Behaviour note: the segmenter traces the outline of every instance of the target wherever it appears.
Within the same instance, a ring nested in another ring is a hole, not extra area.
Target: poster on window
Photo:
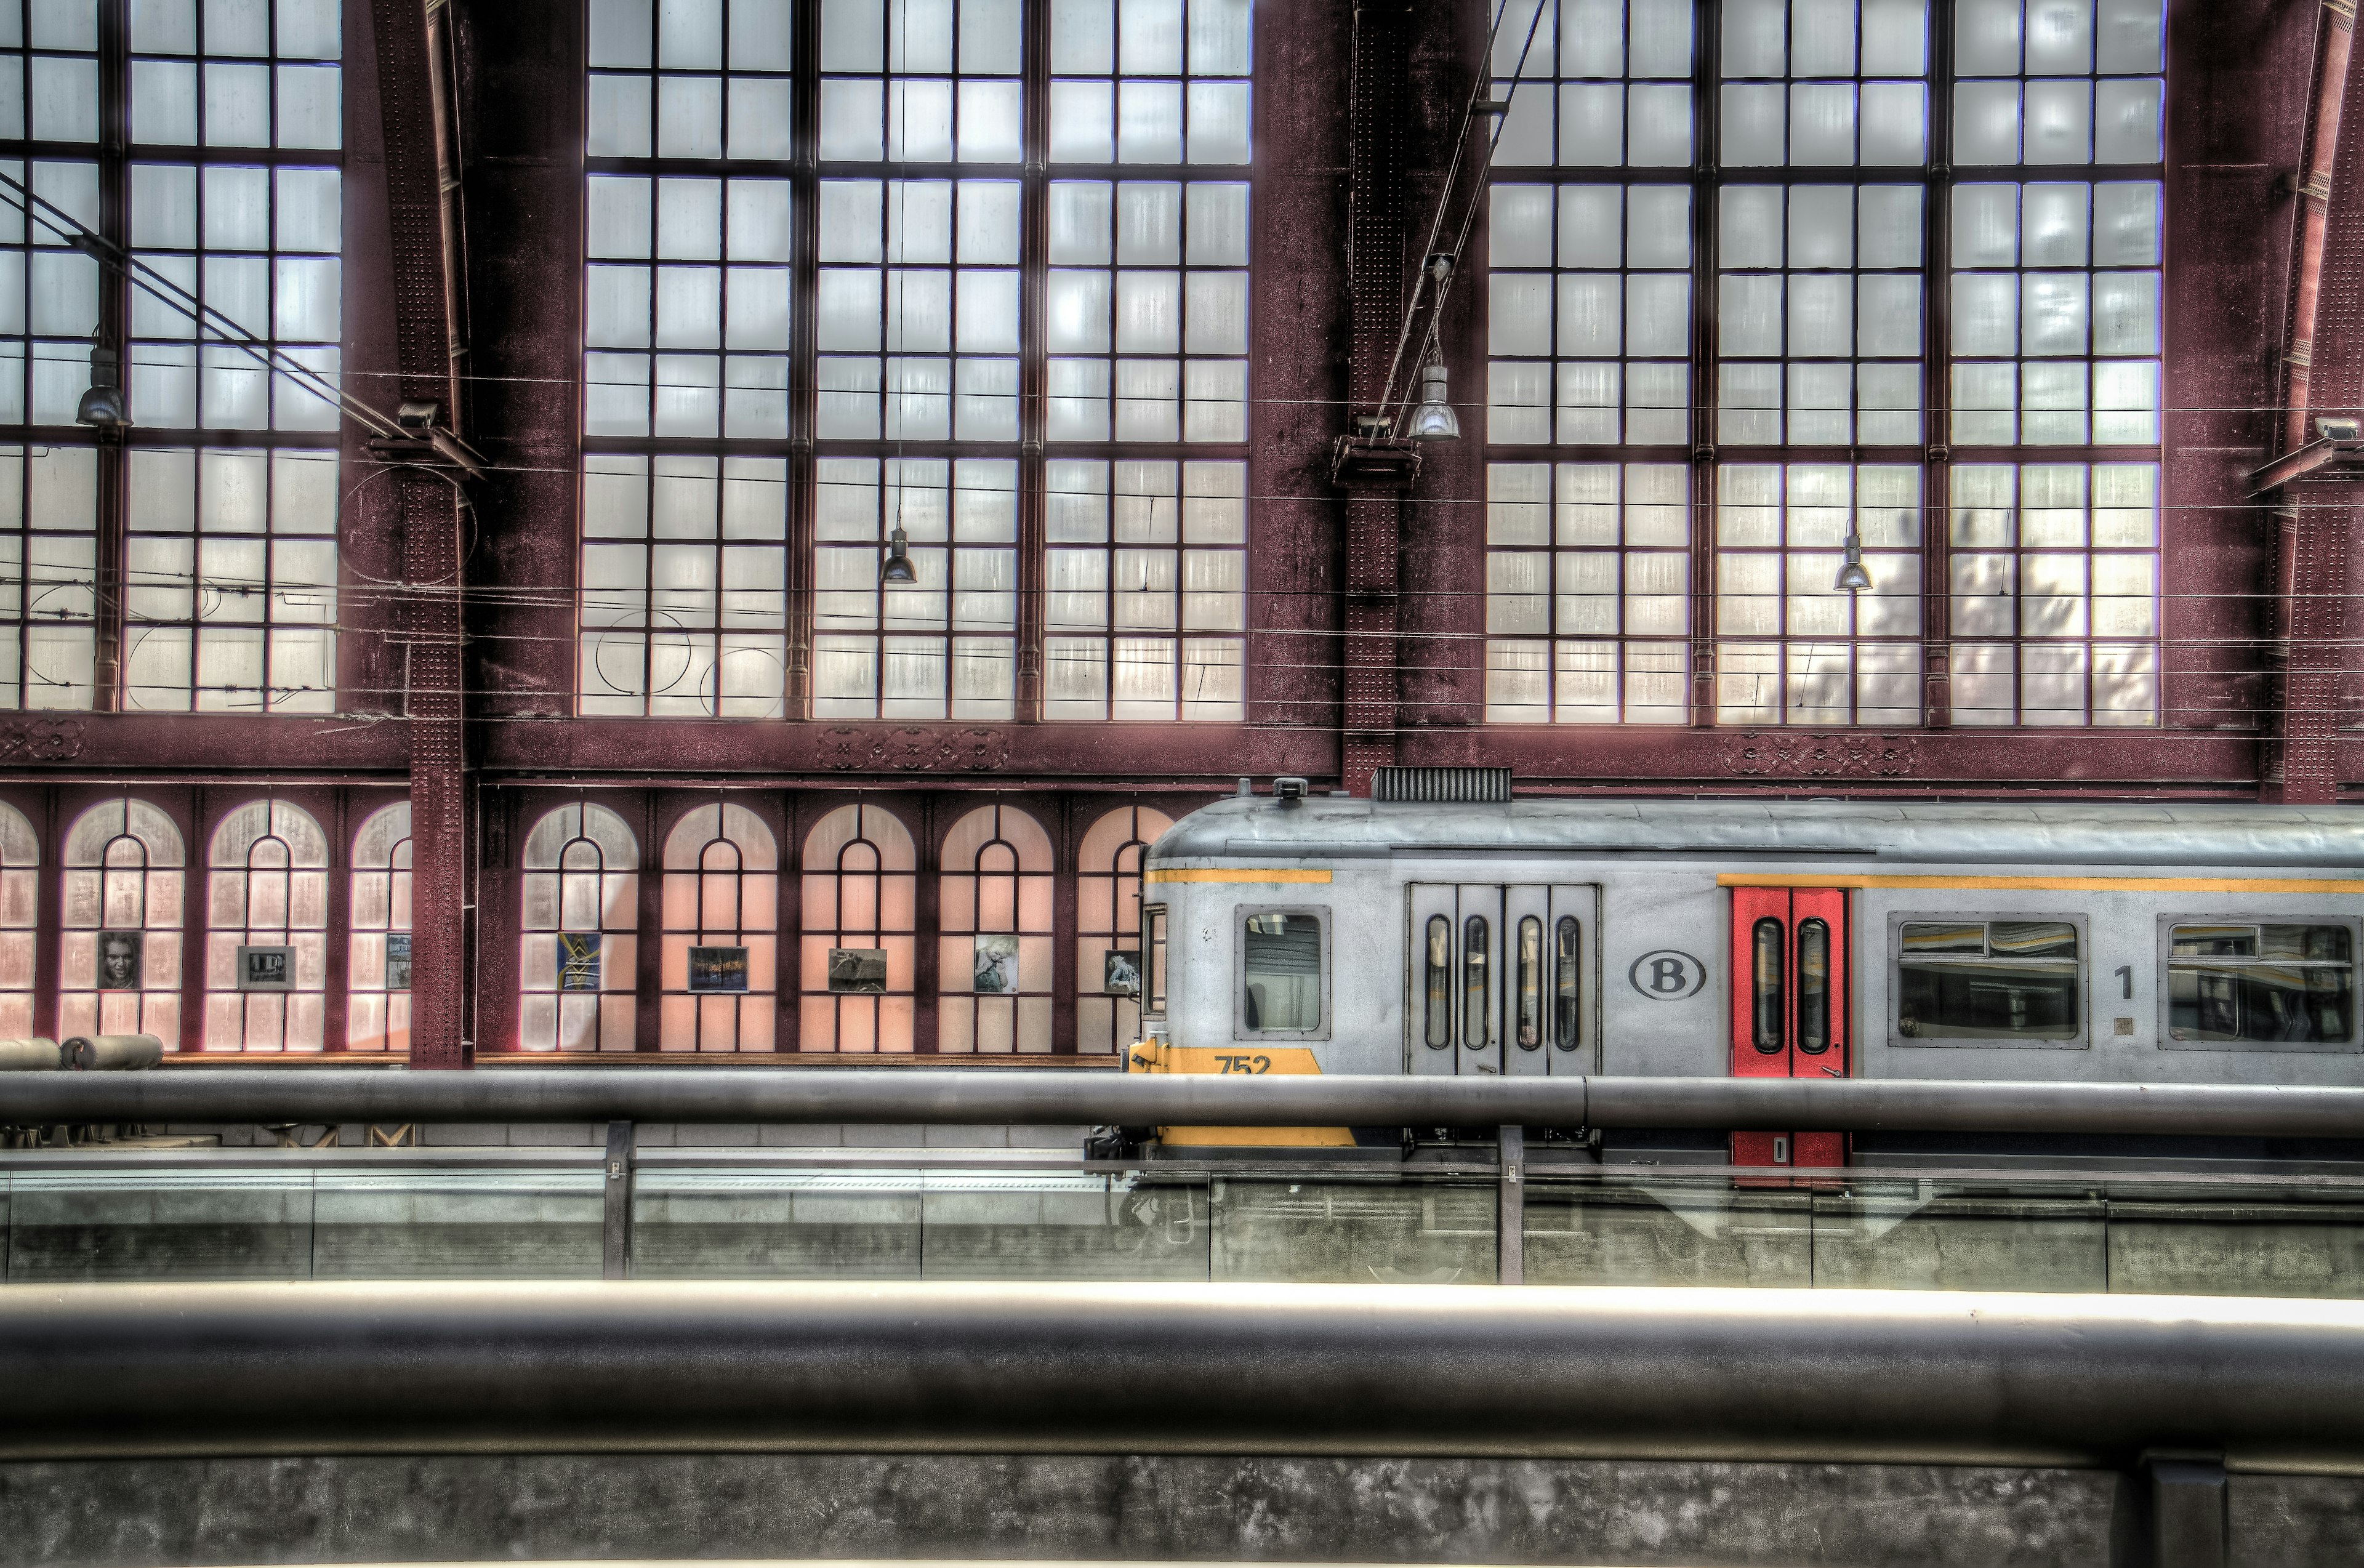
[[[887,955],[885,950],[831,948],[829,951],[827,980],[829,991],[833,993],[880,994],[886,990]]]
[[[385,988],[389,991],[409,991],[412,987],[412,936],[408,933],[389,933],[385,939]]]
[[[1018,938],[1013,934],[981,934],[976,937],[973,971],[973,990],[979,994],[1011,994],[1019,991]]]
[[[240,945],[235,951],[235,974],[237,989],[240,991],[280,992],[294,990],[295,951],[290,945]]]
[[[1104,952],[1103,993],[1109,995],[1137,996],[1141,991],[1138,955],[1132,952],[1110,950]]]
[[[688,950],[688,990],[694,993],[706,992],[744,993],[748,988],[749,951],[747,947],[694,946]]]
[[[601,933],[557,932],[559,969],[557,988],[562,991],[597,991],[601,989]]]
[[[97,973],[95,989],[103,991],[114,990],[135,991],[141,988],[144,933],[137,930],[101,930],[97,936]]]

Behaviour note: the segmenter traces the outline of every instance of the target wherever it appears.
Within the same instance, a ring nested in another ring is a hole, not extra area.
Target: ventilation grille
[[[1508,804],[1513,797],[1511,768],[1446,767],[1382,767],[1375,770],[1372,799],[1380,803]]]

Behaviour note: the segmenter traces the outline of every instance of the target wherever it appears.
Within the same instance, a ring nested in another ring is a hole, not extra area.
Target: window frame
[[[2082,911],[1979,908],[1965,910],[1891,910],[1887,915],[1886,983],[1888,990],[1883,1024],[1888,1046],[1894,1048],[2087,1051],[2093,1049],[2095,1006],[2092,979],[2094,962],[2090,915]],[[2010,1039],[1954,1036],[1903,1036],[1899,1027],[1902,928],[1908,923],[1947,922],[1961,924],[2024,920],[2071,924],[2078,936],[2077,977],[2080,989],[2077,1034],[2067,1040]]]
[[[2156,986],[2157,1050],[2224,1052],[2364,1053],[2364,917],[2284,912],[2266,914],[2245,912],[2211,916],[2163,913],[2156,917],[2154,983]],[[2283,925],[2337,926],[2348,930],[2350,938],[2350,1038],[2344,1041],[2284,1041],[2185,1040],[2176,1038],[2172,1029],[2170,979],[2173,928],[2194,923],[2230,925]]]
[[[1241,1044],[1279,1040],[1328,1041],[1333,1036],[1333,909],[1322,906],[1267,904],[1244,904],[1233,906],[1232,920],[1233,938],[1232,1040]],[[1310,917],[1316,921],[1320,939],[1319,1027],[1310,1029],[1250,1029],[1245,1024],[1245,952],[1246,923],[1252,917],[1274,915]]]

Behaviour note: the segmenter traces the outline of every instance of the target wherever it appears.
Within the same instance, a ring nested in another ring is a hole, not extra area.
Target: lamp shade
[[[1421,379],[1421,399],[1412,415],[1409,434],[1413,439],[1429,440],[1457,439],[1460,435],[1456,415],[1447,400],[1447,372],[1441,363],[1433,362],[1422,369]]]

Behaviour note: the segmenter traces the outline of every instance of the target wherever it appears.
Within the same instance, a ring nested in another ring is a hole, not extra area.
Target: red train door
[[[1743,1077],[1845,1077],[1848,1073],[1846,895],[1841,888],[1734,887],[1732,906],[1732,1073]],[[1732,1134],[1732,1158],[1734,1165],[1832,1167],[1845,1164],[1845,1136],[1833,1132],[1747,1132]]]

